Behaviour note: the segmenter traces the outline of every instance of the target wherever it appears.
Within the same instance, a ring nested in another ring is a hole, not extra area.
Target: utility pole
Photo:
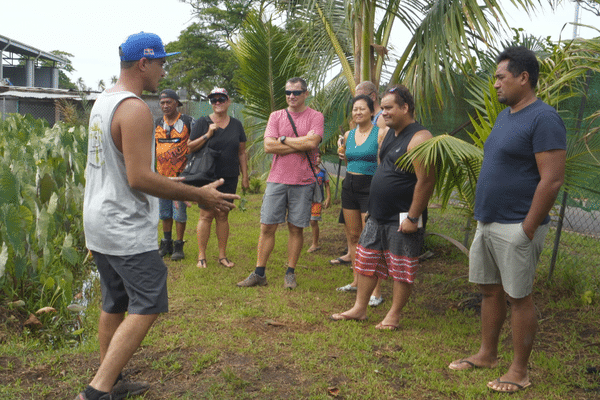
[[[578,25],[581,21],[580,9],[580,5],[579,1],[576,0],[575,3],[576,3],[575,8],[574,22],[573,35],[573,39],[575,39],[580,36],[579,35],[579,30],[580,26]]]

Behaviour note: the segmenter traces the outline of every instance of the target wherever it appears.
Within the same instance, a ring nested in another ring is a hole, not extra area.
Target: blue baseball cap
[[[143,58],[154,59],[180,54],[179,52],[166,53],[161,39],[158,35],[150,33],[141,32],[139,33],[130,35],[119,48],[121,61],[136,61]]]

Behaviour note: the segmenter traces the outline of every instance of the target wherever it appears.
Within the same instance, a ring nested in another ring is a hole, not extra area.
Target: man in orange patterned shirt
[[[187,144],[191,130],[192,118],[179,112],[178,107],[182,105],[176,92],[170,89],[164,89],[159,96],[159,104],[164,116],[155,120],[155,137],[157,168],[157,172],[163,176],[172,177],[178,176],[185,167],[188,151]],[[160,257],[171,255],[171,260],[180,260],[184,258],[183,247],[184,243],[183,238],[187,222],[186,206],[184,202],[159,199],[159,217],[162,221],[163,231],[163,238],[160,245],[159,252]],[[173,220],[175,220],[177,240],[172,241],[172,232]]]

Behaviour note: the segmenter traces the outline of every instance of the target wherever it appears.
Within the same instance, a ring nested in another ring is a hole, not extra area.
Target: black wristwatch
[[[286,140],[286,136],[281,136],[279,139],[280,143],[282,143],[282,145],[285,141]]]
[[[409,216],[408,215],[407,213],[407,219],[414,224],[418,224],[419,218],[419,217],[414,218]]]

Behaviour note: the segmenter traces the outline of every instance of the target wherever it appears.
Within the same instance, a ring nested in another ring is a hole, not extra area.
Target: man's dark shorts
[[[131,314],[149,315],[168,312],[167,273],[167,268],[157,251],[151,251],[130,256],[112,256],[92,251],[100,276],[102,295],[102,310],[107,313],[118,314],[127,311]]]

